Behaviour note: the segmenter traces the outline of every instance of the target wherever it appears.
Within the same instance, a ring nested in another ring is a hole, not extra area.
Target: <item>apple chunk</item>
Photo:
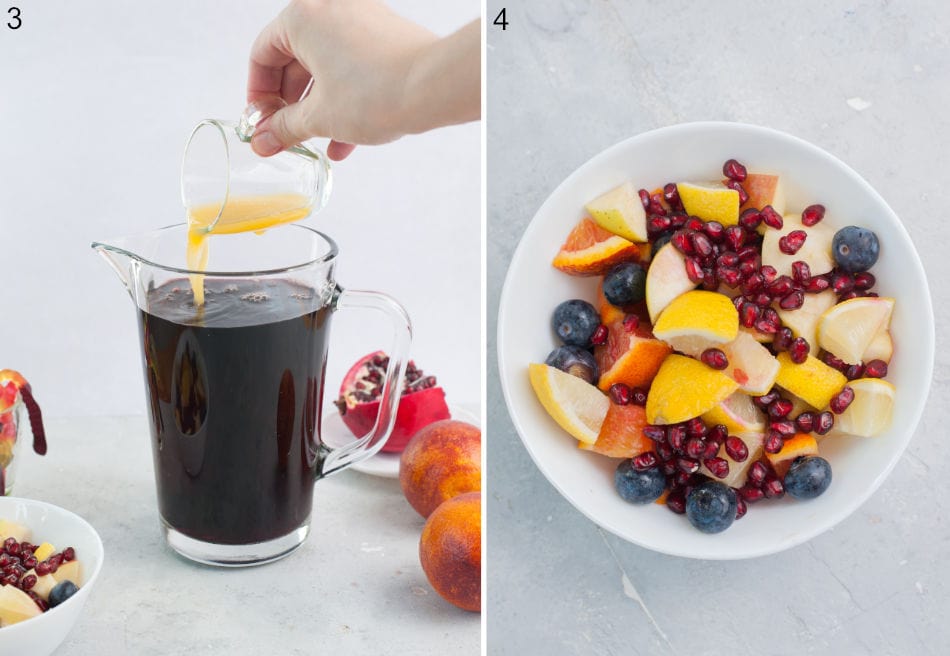
[[[807,227],[801,223],[800,216],[786,213],[783,217],[783,225],[782,229],[765,228],[762,246],[762,264],[774,267],[779,275],[791,275],[793,262],[802,261],[809,265],[811,276],[820,275],[830,272],[835,264],[832,255],[832,241],[836,231],[824,222]],[[795,230],[803,230],[807,236],[800,249],[794,254],[783,253],[779,244],[780,239]]]
[[[646,214],[637,189],[632,182],[627,182],[588,203],[585,207],[596,223],[606,230],[634,242],[647,242]]]
[[[40,615],[41,611],[34,601],[24,592],[13,585],[2,585],[0,589],[0,628]]]

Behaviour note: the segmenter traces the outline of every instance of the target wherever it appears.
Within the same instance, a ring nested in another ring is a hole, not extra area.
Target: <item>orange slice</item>
[[[783,478],[791,464],[795,459],[801,456],[818,455],[818,446],[816,438],[811,433],[797,433],[792,438],[785,440],[783,447],[778,453],[774,454],[766,452],[766,456],[781,479]]]
[[[590,444],[579,441],[578,445],[581,449],[595,452],[613,458],[631,458],[653,449],[653,441],[642,433],[643,427],[647,425],[645,411],[643,407],[631,404],[627,405],[620,405],[611,403],[595,443]]]
[[[602,228],[589,218],[584,218],[573,229],[552,262],[553,266],[566,273],[573,275],[587,276],[604,274],[617,264],[624,261],[639,260],[640,250],[637,245]]]
[[[642,325],[633,331],[628,332],[621,321],[608,324],[608,337],[606,343],[595,347],[594,355],[601,373],[598,385],[605,392],[615,383],[623,383],[633,387],[648,387],[671,349],[666,343],[653,337],[649,330]]]

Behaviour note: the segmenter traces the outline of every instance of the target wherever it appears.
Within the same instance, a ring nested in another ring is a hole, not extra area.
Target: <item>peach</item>
[[[481,603],[481,492],[472,492],[457,496],[441,504],[429,517],[422,531],[419,549],[421,565],[430,583],[439,595],[451,603],[465,610],[479,612]]]
[[[455,420],[443,420],[428,425],[418,432],[408,443],[400,458],[399,481],[406,499],[421,516],[427,517],[442,503],[462,493],[479,492],[481,488],[481,429],[467,423]]]

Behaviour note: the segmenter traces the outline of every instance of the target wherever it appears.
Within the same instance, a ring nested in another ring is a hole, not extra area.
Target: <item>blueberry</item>
[[[686,515],[694,527],[705,533],[719,533],[729,528],[735,519],[737,507],[736,491],[722,483],[714,481],[707,481],[692,489],[689,494],[686,501]]]
[[[623,263],[614,267],[605,277],[603,283],[603,292],[606,299],[615,306],[623,306],[638,303],[644,299],[645,293],[646,273],[642,266],[635,263]]]
[[[876,263],[879,255],[879,242],[875,233],[867,229],[856,226],[848,226],[836,232],[832,242],[832,250],[835,261],[842,270],[852,273],[867,271]]]
[[[666,486],[666,479],[660,469],[655,467],[642,471],[636,470],[633,466],[632,460],[624,460],[618,466],[615,473],[615,484],[618,494],[626,501],[636,504],[646,504],[656,501],[663,492]]]
[[[596,309],[588,302],[578,299],[562,302],[555,310],[552,319],[552,327],[563,342],[568,345],[586,347],[590,345],[593,333],[601,323],[600,317]]]
[[[548,356],[544,363],[581,379],[595,385],[599,378],[599,368],[592,354],[584,348],[569,345],[556,348]]]
[[[830,485],[832,478],[831,464],[824,458],[818,456],[798,457],[790,466],[784,478],[784,485],[787,493],[796,499],[805,500],[812,499],[824,493]]]
[[[672,236],[672,232],[664,232],[653,242],[652,247],[652,252],[654,256],[660,249],[664,246],[670,241]]]
[[[50,607],[54,607],[59,605],[75,594],[80,589],[71,581],[65,580],[56,584],[49,592],[48,601]]]

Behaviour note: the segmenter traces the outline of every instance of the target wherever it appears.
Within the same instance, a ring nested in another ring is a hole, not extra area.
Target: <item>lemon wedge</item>
[[[680,422],[703,415],[731,394],[737,389],[737,383],[721,372],[713,369],[694,359],[685,356],[673,354],[665,359],[651,385],[646,404],[647,422],[654,424],[668,424]]]
[[[588,444],[595,444],[611,402],[598,388],[581,379],[544,364],[529,364],[529,375],[532,386],[538,398],[551,417],[565,430],[577,439]]]
[[[765,414],[758,409],[749,395],[741,391],[736,391],[701,416],[706,426],[713,426],[719,424],[725,425],[729,434],[750,433],[762,433],[765,429]]]
[[[739,216],[739,193],[719,182],[679,182],[677,186],[678,193],[685,210],[690,215],[696,216],[706,221],[718,221],[725,226],[737,224]]]
[[[738,313],[730,298],[716,292],[696,290],[684,293],[673,300],[661,314],[653,328],[654,336],[666,342],[676,350],[697,357],[707,348],[722,345],[732,341],[737,337],[739,324]]]
[[[787,352],[782,352],[777,357],[780,367],[775,383],[820,411],[827,407],[832,397],[840,391],[847,383],[847,378],[840,372],[814,357],[809,355],[804,363],[798,364],[794,363]]]
[[[627,182],[588,203],[585,208],[597,224],[606,230],[634,242],[644,242],[648,240],[645,211],[636,186],[631,182]]]
[[[870,437],[878,434],[889,426],[891,418],[896,390],[894,386],[885,380],[874,378],[865,378],[852,381],[848,384],[854,392],[854,399],[844,412],[835,418],[835,432],[865,437]]]
[[[893,298],[881,297],[859,297],[839,303],[821,315],[817,328],[817,337],[819,346],[849,364],[860,364],[865,352],[881,330],[887,329],[895,302]]]

